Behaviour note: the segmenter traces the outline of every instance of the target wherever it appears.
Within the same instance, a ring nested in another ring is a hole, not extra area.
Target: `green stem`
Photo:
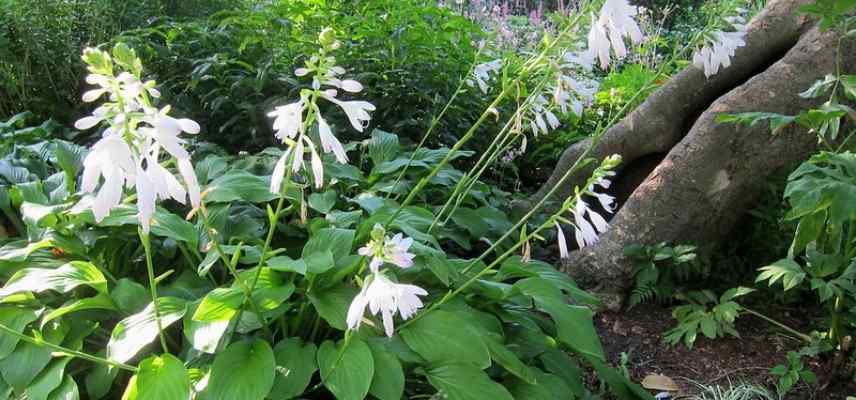
[[[138,233],[142,242],[145,252],[148,280],[153,307],[155,315],[155,319],[162,348],[165,354],[169,352],[161,319],[160,307],[158,303],[157,284],[155,280],[150,239],[148,233],[144,233],[142,229],[138,229]]]
[[[0,324],[0,330],[6,334],[13,336],[21,340],[37,346],[46,347],[58,352],[74,357],[87,360],[95,363],[107,365],[127,370],[134,373],[138,372],[138,368],[133,366],[96,356],[77,351],[36,338],[23,334],[5,325]]]
[[[292,180],[293,171],[292,164],[294,157],[301,156],[296,154],[296,151],[292,151],[286,161],[286,175],[279,194],[279,198],[275,209],[269,217],[269,229],[261,252],[260,259],[256,267],[255,274],[249,288],[250,295],[254,291],[260,277],[262,268],[267,259],[267,254],[271,246],[272,240],[277,228],[278,222],[284,206],[287,192]],[[244,309],[244,304],[251,300],[251,296],[245,295],[243,302],[236,315],[235,323],[227,337],[230,339],[236,330]],[[260,319],[263,316],[259,315]]]
[[[262,322],[262,328],[267,336],[272,340],[274,336],[271,330],[264,322],[262,313],[260,308],[252,297],[252,290],[247,286],[245,281],[240,278],[235,266],[227,256],[220,246],[218,241],[214,236],[216,231],[212,227],[209,219],[207,215],[207,210],[203,203],[200,208],[200,212],[204,226],[209,236],[210,242],[221,261],[225,265],[227,269],[244,292],[245,296],[253,310]],[[239,249],[240,252],[240,244]]]
[[[476,53],[474,60],[465,76],[461,78],[452,96],[442,109],[440,113],[433,118],[429,127],[417,146],[413,151],[406,165],[398,175],[392,186],[392,190],[387,194],[387,199],[394,193],[396,188],[414,161],[418,151],[423,147],[426,141],[431,135],[448,110],[455,101],[459,94],[463,92],[463,86],[467,79],[473,72],[480,54],[483,50],[481,47]]]
[[[753,315],[764,320],[765,321],[782,329],[791,334],[807,342],[812,342],[812,338],[810,336],[797,331],[781,323],[758,312],[748,308],[742,307],[745,312],[751,315]]]

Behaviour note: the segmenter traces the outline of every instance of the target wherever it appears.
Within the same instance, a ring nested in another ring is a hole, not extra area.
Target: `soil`
[[[673,379],[681,389],[672,399],[692,399],[699,391],[699,385],[719,384],[728,387],[729,383],[747,382],[766,386],[774,393],[775,377],[769,374],[769,368],[784,362],[788,351],[797,351],[803,346],[802,342],[754,316],[741,316],[736,323],[736,327],[742,338],[727,337],[710,340],[700,334],[691,350],[682,344],[671,346],[663,341],[664,334],[675,325],[668,307],[652,304],[643,304],[619,313],[604,312],[595,315],[595,322],[609,360],[615,366],[622,366],[622,353],[627,353],[627,360],[624,366],[634,382],[641,382],[649,374],[663,374]],[[844,400],[847,396],[856,394],[856,385],[852,379],[837,379],[822,389],[801,383],[784,399],[817,399]],[[812,312],[789,309],[764,312],[800,331],[808,331],[808,325],[815,319]],[[803,358],[805,365],[817,374],[819,382],[825,381],[824,361],[813,358]]]

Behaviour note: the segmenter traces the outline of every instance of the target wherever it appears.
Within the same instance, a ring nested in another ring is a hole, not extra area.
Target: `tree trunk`
[[[693,243],[703,247],[718,242],[733,229],[746,209],[751,206],[771,173],[805,159],[816,149],[817,137],[803,129],[791,126],[772,136],[765,123],[752,127],[715,123],[717,114],[762,111],[792,115],[819,104],[816,99],[804,99],[797,95],[819,79],[835,70],[839,36],[834,32],[821,32],[807,17],[798,15],[796,10],[806,0],[773,0],[749,25],[746,46],[738,50],[730,67],[707,79],[700,69],[690,65],[650,96],[639,108],[606,132],[591,156],[599,159],[611,154],[622,154],[626,169],[664,157],[639,185],[632,184],[629,196],[612,219],[610,228],[595,245],[574,252],[560,266],[582,285],[591,288],[609,300],[606,305],[614,309],[621,304],[615,301],[630,286],[632,265],[622,252],[630,244],[652,244],[660,242]],[[547,183],[529,201],[536,201],[550,190],[590,143],[585,141],[566,149]],[[853,39],[845,39],[840,52],[843,68],[852,70],[856,65],[856,46]],[[577,174],[557,192],[557,199],[563,199],[591,173],[590,168]],[[641,175],[636,171],[624,170],[618,176]]]

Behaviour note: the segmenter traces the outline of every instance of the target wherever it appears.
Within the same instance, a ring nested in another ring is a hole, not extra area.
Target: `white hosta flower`
[[[147,116],[143,120],[149,124],[151,128],[143,127],[139,128],[139,132],[150,137],[160,146],[164,148],[167,152],[177,159],[189,159],[190,155],[184,148],[186,141],[178,136],[183,132],[194,134],[200,133],[200,125],[191,119],[177,119],[167,115],[168,109],[167,107],[156,114]]]
[[[616,57],[620,59],[626,56],[627,50],[624,41],[625,37],[630,39],[634,44],[643,41],[643,35],[634,18],[638,13],[638,8],[629,4],[628,0],[606,0],[597,19],[592,15],[592,25],[588,37],[590,55],[599,57],[601,68],[607,68],[610,61],[610,49],[615,52]]]
[[[90,193],[95,193],[100,177],[104,176],[104,181],[97,193],[92,206],[92,210],[96,221],[100,222],[109,214],[110,210],[121,202],[124,186],[132,181],[137,165],[130,147],[118,135],[107,135],[95,143],[83,162],[84,169],[82,183],[83,190]]]
[[[362,132],[371,119],[369,112],[375,110],[375,106],[368,102],[359,100],[345,101],[339,100],[322,91],[321,97],[338,105],[345,113],[354,129],[360,132]]]
[[[400,232],[393,237],[385,236],[385,230],[380,224],[376,224],[373,229],[372,234],[372,239],[363,247],[358,250],[358,254],[371,258],[369,266],[375,274],[384,263],[390,263],[402,268],[408,268],[412,266],[415,255],[409,252],[409,248],[413,243],[413,238],[405,238]]]
[[[487,84],[491,79],[491,75],[499,71],[502,66],[502,59],[497,59],[492,61],[476,65],[473,70],[473,78],[468,80],[467,83],[471,86],[473,86],[473,79],[483,93],[487,93],[491,87]]]
[[[348,158],[344,149],[344,148],[337,138],[333,134],[329,125],[319,112],[317,116],[319,137],[321,142],[322,148],[326,153],[332,152],[335,156],[338,162],[344,164],[348,162]]]
[[[368,282],[354,299],[349,307],[347,315],[347,325],[350,330],[356,330],[360,327],[367,305],[372,315],[381,314],[385,332],[388,337],[392,337],[394,330],[394,316],[397,312],[404,321],[410,318],[424,305],[419,297],[429,294],[423,288],[413,285],[395,283],[379,273],[371,275],[371,282]]]
[[[598,232],[586,218],[586,214],[590,218],[592,218],[592,222],[596,221],[595,226],[602,227],[604,231],[606,230],[605,220],[596,212],[590,209],[586,203],[581,199],[579,199],[572,213],[574,217],[575,233],[575,238],[580,249],[581,248],[598,242]]]
[[[693,59],[693,64],[697,67],[704,70],[705,76],[708,78],[718,73],[721,69],[728,68],[731,64],[731,58],[735,55],[736,49],[745,46],[746,27],[738,24],[734,24],[735,31],[729,32],[715,31],[706,40],[706,45],[694,54]]]
[[[295,139],[302,126],[303,122],[302,116],[305,103],[302,100],[283,106],[276,107],[273,111],[267,114],[270,117],[274,117],[273,128],[276,132],[275,134],[277,138],[284,141],[286,139]]]
[[[566,239],[562,228],[558,220],[555,224],[557,231],[557,238],[560,254],[560,258],[564,259],[569,257],[569,253],[568,251]]]

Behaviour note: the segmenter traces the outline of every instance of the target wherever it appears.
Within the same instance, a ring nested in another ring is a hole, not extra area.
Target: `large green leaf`
[[[313,343],[304,343],[298,338],[284,338],[275,346],[274,350],[277,368],[277,373],[270,397],[277,400],[291,399],[301,395],[307,388],[317,368],[316,359],[317,346]]]
[[[193,312],[184,318],[184,333],[188,340],[194,348],[205,353],[214,354],[222,338],[236,314],[243,300],[244,292],[236,288],[216,288],[207,294]]]
[[[52,290],[65,293],[81,285],[87,285],[102,293],[106,293],[107,289],[106,280],[101,272],[91,263],[80,261],[72,261],[56,269],[28,268],[19,271],[10,278],[0,292],[0,298],[23,291],[42,292],[48,290]]]
[[[429,362],[450,362],[471,363],[483,368],[489,367],[491,360],[487,346],[470,325],[470,321],[453,312],[441,310],[436,310],[424,315],[419,319],[399,332],[401,336],[409,347]]]
[[[211,370],[208,386],[204,392],[202,399],[207,400],[262,400],[269,394],[274,384],[276,364],[274,353],[267,341],[257,339],[252,341],[241,341],[233,343],[222,352],[215,357]]]
[[[123,395],[122,400],[186,400],[190,398],[191,392],[191,384],[187,369],[179,359],[169,354],[161,356],[152,356],[139,363],[139,370],[130,380]]]
[[[359,339],[353,338],[343,350],[345,342],[341,340],[337,345],[330,341],[324,341],[318,351],[318,364],[320,368],[322,381],[327,388],[333,393],[337,400],[361,400],[365,398],[369,391],[374,373],[375,366],[371,351],[366,343]]]
[[[347,329],[346,318],[346,313],[351,302],[359,291],[355,287],[345,284],[341,284],[335,287],[318,291],[312,291],[307,295],[318,313],[331,327],[343,331]]]
[[[374,165],[378,165],[386,161],[392,160],[397,156],[400,149],[398,136],[394,134],[378,129],[374,129],[371,135],[371,139],[367,140],[368,154]]]
[[[354,239],[355,231],[350,229],[328,228],[321,229],[310,237],[303,250],[303,256],[304,258],[317,252],[330,251],[335,259],[343,258],[350,254]]]
[[[107,357],[122,363],[131,359],[144,347],[154,341],[158,334],[158,327],[155,316],[154,303],[150,303],[143,310],[120,321],[114,328],[107,346]],[[172,297],[159,297],[157,303],[159,307],[161,323],[164,329],[182,318],[186,311],[186,304],[184,300]]]
[[[219,177],[210,183],[207,190],[206,201],[214,203],[221,202],[231,202],[243,200],[254,203],[260,203],[269,201],[278,197],[270,192],[270,188],[269,179],[254,175],[242,170],[233,170]]]
[[[151,230],[152,234],[159,236],[170,238],[174,240],[187,243],[189,248],[198,248],[199,234],[194,225],[182,218],[159,208],[154,215]]]
[[[549,314],[556,324],[559,340],[578,353],[594,357],[601,360],[605,360],[605,355],[594,325],[591,309],[583,306],[575,306],[567,304],[561,290],[552,282],[542,278],[528,278],[517,281],[513,287],[533,299],[537,308]]]
[[[47,347],[21,341],[17,346],[14,352],[0,362],[0,371],[4,380],[19,391],[23,391],[49,363],[51,359],[52,350]],[[45,341],[54,344],[61,344],[70,327],[66,324],[55,322],[46,324],[40,335]]]
[[[536,372],[535,377],[538,383],[534,384],[521,381],[515,382],[510,386],[511,392],[515,400],[551,400],[564,398],[573,399],[570,388],[565,383],[562,379],[554,375],[541,372]]]
[[[426,371],[429,383],[435,388],[442,393],[442,397],[451,400],[515,400],[506,388],[491,379],[487,374],[477,367],[466,363],[441,363]]]
[[[309,207],[323,214],[327,214],[332,210],[336,203],[337,197],[337,193],[333,190],[328,190],[322,193],[312,193],[308,198],[308,203]]]
[[[60,307],[51,311],[43,317],[42,322],[43,324],[70,313],[86,310],[98,309],[115,311],[116,307],[113,302],[110,296],[105,293],[100,293],[94,297],[72,300],[68,301]]]
[[[379,341],[368,342],[374,361],[374,376],[371,384],[370,391],[371,395],[381,400],[400,400],[403,395],[405,383],[405,377],[403,369],[399,360],[394,354],[386,348],[385,344]]]
[[[78,385],[70,375],[65,375],[60,385],[50,393],[47,400],[80,400]]]
[[[0,324],[17,332],[21,333],[26,326],[38,318],[38,314],[35,310],[12,306],[0,306]],[[19,340],[17,336],[4,334],[0,334],[0,359],[4,358],[13,352]]]
[[[527,383],[534,385],[538,383],[534,369],[524,363],[510,350],[496,338],[491,336],[482,337],[489,350],[492,359],[506,370]]]
[[[71,361],[71,357],[61,357],[53,360],[33,381],[25,390],[28,400],[47,400],[52,391],[57,388],[62,384],[64,375],[64,370],[69,361]]]

